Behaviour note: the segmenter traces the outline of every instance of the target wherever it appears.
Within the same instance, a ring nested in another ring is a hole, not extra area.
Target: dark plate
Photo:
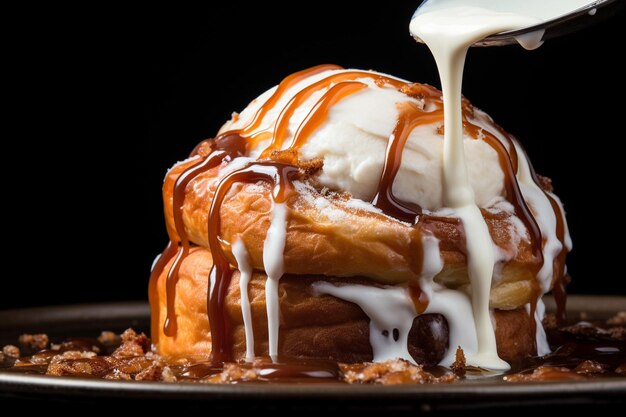
[[[626,378],[608,378],[578,382],[531,383],[509,383],[475,380],[449,385],[421,385],[387,386],[333,384],[252,384],[230,385],[174,384],[151,382],[126,382],[16,374],[0,371],[0,399],[24,399],[40,401],[63,401],[67,404],[103,404],[121,400],[128,404],[157,407],[173,400],[186,400],[180,403],[186,407],[200,407],[209,401],[213,407],[237,405],[252,408],[276,408],[280,405],[308,409],[349,408],[419,410],[446,409],[466,410],[479,407],[516,406],[535,407],[574,405],[592,405],[623,402],[626,397]],[[47,332],[51,337],[96,336],[102,330],[120,331],[128,327],[147,331],[149,326],[149,310],[147,304],[137,302],[54,307],[7,311],[0,311],[0,344],[14,343],[21,333]],[[603,319],[626,307],[626,297],[609,297],[571,296],[568,300],[569,315],[575,316],[584,311],[591,318]],[[551,300],[546,300],[550,310]]]

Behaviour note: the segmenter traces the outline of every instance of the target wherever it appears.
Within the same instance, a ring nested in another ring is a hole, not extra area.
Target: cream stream
[[[248,288],[252,273],[252,268],[250,264],[249,256],[246,247],[241,239],[237,239],[232,245],[232,252],[237,263],[237,267],[240,272],[240,295],[242,315],[243,319],[246,343],[246,360],[251,362],[254,358],[254,335],[253,331],[251,309],[248,292]]]
[[[278,203],[274,202],[271,215],[271,223],[264,242],[263,255],[263,262],[267,277],[265,289],[268,324],[269,354],[272,360],[276,361],[278,354],[278,344],[280,320],[279,293],[279,281],[284,272],[284,251],[286,239],[287,217],[287,209],[285,203]]]
[[[464,62],[468,48],[474,43],[491,34],[527,26],[537,23],[536,19],[520,16],[505,16],[490,13],[486,10],[469,7],[464,7],[455,14],[446,9],[423,13],[418,12],[410,24],[411,33],[423,40],[429,47],[435,58],[441,79],[444,107],[443,189],[444,205],[453,209],[462,222],[465,230],[468,259],[468,268],[471,286],[472,309],[476,327],[477,343],[477,350],[475,354],[467,358],[469,364],[489,369],[504,370],[509,369],[509,365],[498,357],[494,330],[490,319],[489,308],[489,299],[494,263],[494,255],[493,244],[487,226],[475,201],[474,194],[469,182],[463,144],[462,105],[461,87]]]
[[[410,24],[410,34],[426,43],[433,55],[438,67],[442,87],[444,107],[443,196],[444,205],[453,209],[462,222],[465,230],[473,316],[475,321],[477,344],[476,353],[467,358],[470,365],[497,370],[506,370],[510,366],[498,357],[494,329],[490,319],[489,300],[494,264],[493,244],[487,226],[475,201],[474,194],[469,181],[463,143],[462,97],[461,93],[463,71],[466,55],[470,46],[490,35],[506,31],[532,26],[588,3],[588,1],[558,1],[553,3],[562,6],[554,9],[546,6],[546,2],[494,1],[431,0],[417,10]],[[519,40],[525,48],[532,49],[541,45],[541,35]],[[549,9],[551,13],[537,13]]]

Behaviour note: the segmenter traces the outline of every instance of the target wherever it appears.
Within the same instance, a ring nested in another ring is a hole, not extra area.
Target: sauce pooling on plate
[[[481,374],[480,370],[457,363],[453,373],[440,367],[424,367],[399,360],[390,360],[379,363],[342,364],[335,361],[304,359],[297,360],[281,358],[274,360],[261,357],[248,362],[216,364],[204,361],[199,362],[175,360],[160,357],[150,350],[150,340],[142,333],[128,329],[119,336],[111,332],[103,332],[99,338],[75,338],[57,342],[53,336],[51,344],[47,335],[21,335],[19,347],[14,345],[0,346],[0,373],[16,373],[88,378],[100,378],[108,380],[221,383],[260,382],[330,382],[393,384],[404,383],[432,384],[462,382],[467,373],[469,383],[474,384],[473,377]],[[483,374],[492,381],[521,382],[566,381],[626,376],[626,312],[621,312],[605,322],[580,322],[574,325],[548,329],[548,339],[555,352],[543,357],[522,359],[512,363],[512,369],[504,375]]]

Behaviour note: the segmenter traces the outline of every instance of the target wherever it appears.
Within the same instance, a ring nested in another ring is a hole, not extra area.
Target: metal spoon
[[[557,18],[544,22],[540,24],[517,30],[504,32],[489,36],[473,45],[474,46],[500,46],[514,44],[518,43],[517,38],[530,33],[543,31],[542,41],[552,38],[571,33],[585,27],[599,22],[623,9],[626,4],[626,0],[598,0]],[[424,0],[422,5],[428,1]]]

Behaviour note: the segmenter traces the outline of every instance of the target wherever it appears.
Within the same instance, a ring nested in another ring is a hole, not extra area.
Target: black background
[[[376,70],[439,86],[435,65],[428,50],[408,37],[408,23],[417,2],[404,1],[369,7],[357,1],[319,1],[292,9],[264,4],[245,5],[235,2],[215,7],[208,12],[153,10],[129,19],[123,10],[105,16],[95,12],[51,22],[33,22],[12,33],[4,54],[5,79],[4,168],[4,248],[0,309],[36,305],[146,298],[150,264],[166,243],[160,193],[161,181],[168,167],[185,157],[197,142],[213,135],[232,112],[241,110],[252,99],[294,71],[322,63]],[[471,49],[466,66],[463,94],[524,143],[538,172],[552,177],[557,193],[565,203],[575,248],[568,262],[574,281],[569,288],[572,293],[625,294],[623,262],[624,207],[615,201],[624,191],[624,154],[616,149],[624,139],[626,68],[623,58],[624,12],[579,33],[549,41],[537,51],[528,52],[517,46]]]

